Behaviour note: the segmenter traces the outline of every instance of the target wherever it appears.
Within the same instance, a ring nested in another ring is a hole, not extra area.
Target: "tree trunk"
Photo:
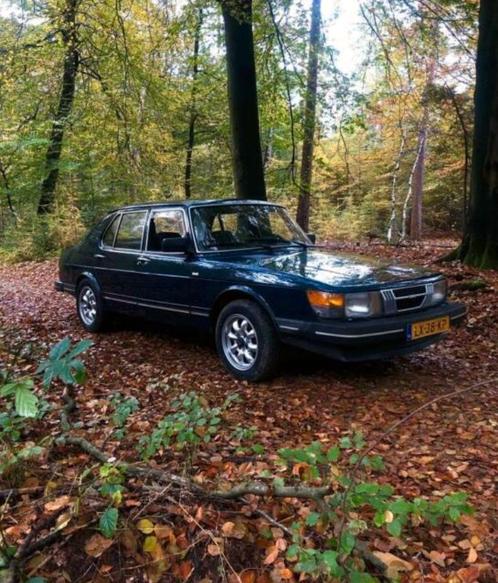
[[[321,0],[313,0],[310,31],[307,81],[304,118],[304,130],[300,179],[300,190],[296,220],[305,231],[309,229],[310,197],[312,175],[314,140],[316,121],[317,83],[321,28]]]
[[[423,111],[418,134],[418,141],[417,150],[418,154],[413,179],[412,205],[410,219],[410,238],[413,240],[420,240],[422,236],[423,195],[426,157],[427,140],[429,128],[429,116],[430,112],[429,93],[431,87],[434,81],[435,67],[435,57],[431,56],[428,66],[426,83],[422,100]],[[437,34],[437,28],[434,27],[434,33]]]
[[[192,82],[191,98],[187,146],[185,168],[184,190],[186,199],[191,198],[192,155],[195,142],[195,125],[197,117],[196,103],[197,85],[197,81],[199,66],[200,35],[203,17],[202,8],[198,8],[198,13],[194,36]]]
[[[266,194],[260,136],[254,48],[252,26],[252,0],[222,0],[222,9],[224,21],[227,63],[228,95],[232,141],[232,155],[235,190],[237,198],[266,200]]]
[[[469,219],[466,225],[460,252],[461,259],[467,264],[483,268],[498,268],[498,262],[498,3],[494,0],[481,0],[479,18],[479,34],[476,64],[475,119],[472,160]]]
[[[59,173],[59,164],[63,145],[64,133],[68,118],[71,113],[74,99],[76,80],[79,64],[79,58],[76,17],[78,0],[67,0],[64,15],[64,26],[62,34],[65,50],[62,84],[58,107],[53,121],[50,139],[45,160],[45,166],[46,174],[41,186],[41,192],[38,207],[38,215],[49,213],[54,203],[56,189]]]

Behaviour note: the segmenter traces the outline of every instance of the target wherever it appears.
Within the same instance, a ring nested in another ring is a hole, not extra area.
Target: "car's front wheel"
[[[89,280],[83,280],[79,285],[77,291],[77,310],[78,316],[85,329],[91,332],[97,332],[103,328],[105,317],[105,313],[102,299],[99,291],[96,285]]]
[[[248,300],[236,300],[225,306],[219,315],[216,326],[216,344],[218,353],[224,365],[234,377],[242,380],[259,381],[268,378],[274,374],[278,366],[280,353],[280,343],[274,325],[265,311],[255,302]]]

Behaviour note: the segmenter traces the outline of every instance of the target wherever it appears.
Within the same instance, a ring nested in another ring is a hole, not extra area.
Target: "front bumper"
[[[466,308],[463,304],[453,303],[445,303],[439,306],[414,313],[362,320],[336,321],[302,321],[278,319],[277,322],[283,342],[342,361],[362,361],[380,359],[409,353],[426,347],[442,339],[445,334],[438,334],[413,341],[408,340],[407,329],[413,323],[449,315],[451,327],[460,324],[465,317]]]

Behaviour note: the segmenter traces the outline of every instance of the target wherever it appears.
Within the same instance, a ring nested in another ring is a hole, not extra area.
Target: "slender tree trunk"
[[[64,26],[62,33],[65,49],[62,84],[58,107],[53,121],[50,139],[46,154],[45,165],[46,174],[41,186],[41,192],[38,207],[38,214],[47,214],[53,206],[59,173],[59,164],[62,150],[64,135],[68,117],[71,113],[74,99],[76,80],[79,64],[79,56],[76,19],[78,0],[67,0],[64,16]]]
[[[227,61],[228,93],[232,141],[232,155],[235,190],[238,198],[266,200],[266,194],[259,124],[258,104],[252,23],[252,0],[221,0],[224,23]]]
[[[498,268],[498,3],[494,0],[481,0],[479,18],[479,34],[476,65],[475,117],[471,175],[469,220],[466,225],[460,252],[461,259],[467,264],[483,268]]]
[[[412,204],[410,219],[410,238],[413,240],[420,240],[422,236],[423,195],[424,185],[426,154],[429,125],[430,108],[429,99],[429,91],[434,81],[435,67],[435,59],[432,55],[428,64],[426,83],[422,100],[423,111],[418,133],[417,160],[413,177]],[[436,35],[438,28],[434,28]]]
[[[195,125],[197,117],[196,97],[197,93],[197,82],[199,67],[199,60],[200,38],[203,15],[202,8],[199,8],[197,18],[194,37],[192,72],[192,84],[190,110],[189,118],[188,137],[185,167],[184,192],[187,199],[191,197],[192,156],[195,143]]]
[[[300,190],[296,220],[306,232],[309,227],[310,203],[313,161],[314,139],[316,120],[318,65],[320,47],[321,25],[321,0],[313,0],[310,31],[307,82],[304,118],[304,131],[300,179]]]
[[[394,237],[399,238],[399,230],[397,216],[397,181],[402,159],[405,152],[406,132],[400,120],[400,130],[401,134],[399,151],[395,163],[393,170],[391,186],[391,212],[386,236],[388,243],[393,243]]]

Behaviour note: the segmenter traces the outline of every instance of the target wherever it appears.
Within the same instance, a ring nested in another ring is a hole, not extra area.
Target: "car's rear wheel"
[[[77,289],[77,311],[79,319],[86,330],[93,332],[97,332],[103,328],[105,320],[105,312],[101,295],[96,285],[88,279],[84,279],[79,285]]]
[[[216,326],[216,344],[218,353],[224,365],[234,377],[242,380],[259,381],[268,378],[274,374],[278,367],[280,352],[280,343],[274,325],[265,311],[255,302],[248,300],[236,300],[225,306],[219,315]]]

